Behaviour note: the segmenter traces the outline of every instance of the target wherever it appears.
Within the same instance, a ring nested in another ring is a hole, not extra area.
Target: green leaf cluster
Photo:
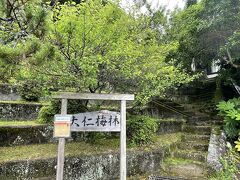
[[[238,139],[238,141],[233,142],[236,144],[235,147],[237,150],[238,151],[240,152],[240,139]]]
[[[175,52],[179,47],[179,43],[175,41],[168,41],[163,40],[164,32],[158,29],[167,23],[163,11],[153,13],[153,17],[146,15],[139,15],[128,13],[121,8],[117,3],[110,1],[102,2],[101,0],[89,1],[83,1],[77,4],[73,2],[58,3],[51,7],[39,1],[28,1],[25,3],[21,1],[16,1],[13,5],[16,9],[15,13],[10,11],[6,2],[2,0],[3,5],[1,12],[6,19],[13,17],[14,19],[10,24],[4,23],[3,27],[0,31],[1,38],[0,45],[0,58],[1,70],[0,74],[4,82],[8,82],[12,79],[23,84],[28,81],[30,82],[33,80],[38,82],[43,92],[48,94],[49,91],[68,90],[79,92],[104,93],[116,92],[119,93],[132,93],[136,94],[136,101],[144,104],[153,96],[163,96],[167,89],[180,86],[193,80],[196,76],[190,76],[179,67],[174,65],[174,61],[165,61],[171,52]],[[14,18],[16,12],[18,17]]]
[[[230,100],[229,99],[226,103],[225,101],[220,102],[217,106],[218,111],[219,109],[219,113],[224,119],[224,127],[228,137],[232,139],[236,139],[238,136],[240,132],[240,98],[235,98]]]
[[[178,43],[174,42],[168,43],[160,42],[158,34],[155,28],[151,28],[151,19],[147,16],[136,17],[128,14],[116,4],[111,2],[104,4],[99,1],[92,1],[88,2],[82,2],[81,4],[69,3],[60,4],[54,8],[49,17],[48,24],[49,29],[47,34],[48,42],[35,37],[28,40],[26,44],[26,54],[30,54],[25,63],[21,74],[23,78],[38,78],[45,86],[63,90],[71,89],[75,91],[100,92],[104,92],[133,93],[137,95],[137,102],[146,103],[150,97],[157,95],[163,95],[168,88],[192,81],[195,77],[191,77],[186,73],[182,71],[171,62],[166,62],[165,60],[169,53],[178,49]]]
[[[238,165],[240,162],[239,156],[238,152],[235,151],[231,149],[221,158],[220,157],[220,161],[222,165],[222,168],[218,171],[210,175],[209,180],[218,180],[222,179],[227,180],[235,180],[239,179],[238,176],[239,174]]]
[[[153,142],[158,126],[158,122],[156,119],[145,116],[135,115],[133,115],[128,117],[127,126],[127,136],[130,144],[134,145],[138,145],[149,144]]]
[[[17,79],[23,66],[27,65],[25,59],[32,56],[32,54],[26,52],[26,41],[32,42],[31,41],[32,38],[37,38],[43,42],[44,37],[47,30],[47,20],[48,12],[47,8],[43,2],[39,0],[25,1],[15,0],[17,1],[12,1],[0,0],[1,7],[0,10],[1,19],[0,24],[0,75],[2,82],[8,82]]]
[[[23,99],[27,101],[35,101],[35,102],[40,100],[41,95],[42,97],[42,92],[40,84],[35,80],[25,80],[27,81],[23,81],[18,87],[18,91],[20,95],[22,98]]]
[[[226,83],[230,78],[239,83],[239,73],[240,63],[239,44],[240,40],[239,36],[240,24],[239,25],[240,17],[240,0],[204,0],[194,3],[183,10],[174,12],[170,21],[170,25],[167,30],[166,38],[172,40],[176,40],[179,44],[177,51],[173,52],[169,58],[176,58],[178,63],[182,64],[184,68],[190,71],[192,61],[196,62],[197,70],[202,71],[210,68],[214,60],[220,60],[219,64],[222,68],[221,72],[225,76],[221,76]]]

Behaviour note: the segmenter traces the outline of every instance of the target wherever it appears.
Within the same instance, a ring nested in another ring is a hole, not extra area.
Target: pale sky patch
[[[168,10],[172,11],[173,10],[177,7],[178,8],[183,9],[185,5],[185,0],[147,0],[148,3],[151,4],[151,8],[154,10],[160,9],[158,8],[161,7],[165,7],[167,11]],[[128,10],[134,5],[133,0],[122,0],[121,2],[121,6],[125,9],[129,9]],[[147,8],[143,6],[140,10],[144,13],[147,12]]]

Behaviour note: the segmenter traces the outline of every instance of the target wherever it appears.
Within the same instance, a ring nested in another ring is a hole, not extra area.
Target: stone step
[[[20,101],[0,101],[0,119],[3,120],[32,120],[36,119],[40,110],[44,105],[49,105],[45,103],[30,102]]]
[[[198,162],[192,160],[177,158],[166,158],[164,162],[162,168],[165,173],[166,174],[170,176],[170,175],[176,177],[182,178],[186,180],[201,179],[206,179],[207,172],[205,167],[206,167],[204,163]]]
[[[188,125],[184,127],[183,130],[188,133],[198,134],[205,135],[210,135],[211,133],[211,126],[190,126]]]
[[[182,140],[183,142],[188,141],[209,141],[210,137],[210,135],[203,135],[189,134],[183,134],[182,136]]]
[[[165,173],[170,175],[153,175],[155,176],[152,175],[147,178],[142,179],[136,178],[138,179],[134,179],[135,180],[187,180],[187,179],[180,177],[174,177],[173,174]],[[127,179],[129,180],[134,180],[133,179],[129,179]]]
[[[188,118],[191,118],[195,116],[196,116],[195,112],[186,110],[183,111],[184,114],[188,114],[190,117]]]
[[[55,180],[57,178],[54,176],[51,176],[47,177],[35,178],[32,180]]]
[[[177,176],[181,178],[183,178],[187,180],[206,180],[207,178],[206,179],[207,174],[206,171],[203,166],[197,164],[191,163],[192,164],[175,165],[171,165],[167,168],[167,172],[170,174]]]
[[[172,107],[180,111],[184,111],[184,107],[179,105],[178,106],[174,106]]]
[[[177,145],[177,148],[182,150],[186,150],[186,149],[190,150],[203,151],[207,151],[208,149],[208,144],[209,143],[205,142],[190,141],[186,142],[182,142]]]
[[[211,117],[207,115],[193,115],[193,116],[188,118],[188,122],[192,122],[205,121],[210,121],[211,119]]]
[[[188,121],[187,124],[190,125],[204,126],[219,125],[223,125],[223,121]]]
[[[181,150],[174,152],[173,153],[173,157],[178,158],[184,159],[188,159],[201,162],[206,162],[207,153],[200,151],[192,151],[189,149],[184,149],[186,150]]]
[[[181,132],[182,130],[182,128],[185,123],[185,121],[180,119],[175,119],[169,118],[171,119],[165,118],[167,119],[159,119],[159,126],[157,132],[157,134],[161,134],[172,133]]]
[[[20,123],[16,123],[14,126],[13,123],[9,123],[10,125],[5,124],[1,126],[0,127],[0,146],[6,146],[23,145],[34,144],[45,143],[53,141],[53,127],[49,125],[47,125],[33,124],[31,121],[30,123],[26,123],[26,125],[23,124],[19,125],[16,124]],[[32,124],[34,125],[27,125],[28,124]],[[0,125],[2,124],[1,122]]]

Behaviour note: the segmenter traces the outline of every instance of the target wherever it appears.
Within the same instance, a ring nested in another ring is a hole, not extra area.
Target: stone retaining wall
[[[4,146],[23,145],[40,143],[45,143],[53,141],[53,128],[52,126],[44,125],[38,125],[40,126],[36,126],[16,127],[12,127],[14,126],[8,127],[0,127],[0,146]]]
[[[64,179],[69,180],[113,180],[119,178],[119,154],[115,152],[110,153],[89,155],[80,155],[76,157],[66,157],[65,162]],[[9,162],[0,164],[0,179],[29,179],[45,177],[50,177],[54,178],[56,171],[55,167],[56,165],[56,158],[49,158],[51,159],[34,160],[30,160],[13,162]],[[169,148],[160,148],[155,150],[149,151],[127,151],[127,164],[128,176],[131,176],[139,174],[151,173],[159,171],[161,165],[164,158],[170,155]]]
[[[13,102],[0,102],[0,119],[13,120],[31,120],[36,119],[40,110],[43,105],[39,103],[35,103]]]
[[[214,171],[218,171],[222,169],[223,167],[221,161],[220,163],[221,158],[225,155],[227,151],[226,146],[226,136],[222,129],[221,131],[220,128],[221,127],[213,127],[212,130],[209,144],[208,151],[207,162],[209,169],[210,172]]]

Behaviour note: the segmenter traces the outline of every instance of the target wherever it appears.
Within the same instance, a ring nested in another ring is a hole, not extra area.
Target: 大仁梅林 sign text
[[[90,112],[75,114],[72,115],[71,127],[71,131],[98,131],[109,132],[107,131],[114,132],[120,132],[120,121],[121,121],[119,112],[116,112],[104,110],[102,111]]]

